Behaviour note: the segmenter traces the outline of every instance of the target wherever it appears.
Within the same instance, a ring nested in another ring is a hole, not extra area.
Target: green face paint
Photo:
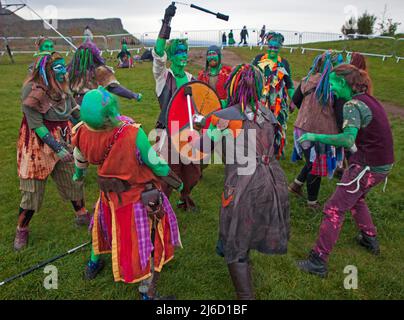
[[[268,55],[270,59],[275,59],[277,58],[281,48],[281,44],[278,41],[274,40],[270,40],[268,43]]]
[[[54,50],[54,46],[53,41],[49,40],[45,40],[41,45],[39,48],[39,51],[42,52],[46,51],[49,52],[53,52]]]
[[[127,45],[125,44],[122,45],[122,50],[125,51],[127,51]]]
[[[218,52],[213,51],[209,51],[207,55],[207,60],[209,67],[213,68],[218,67],[219,61],[219,57],[217,53]]]
[[[183,68],[187,65],[188,59],[188,49],[185,45],[181,44],[177,46],[174,56],[172,58],[172,64],[176,67]]]
[[[65,76],[67,72],[66,67],[65,60],[63,59],[59,59],[52,64],[52,70],[54,71],[56,80],[61,83],[65,81]]]
[[[340,98],[347,100],[351,100],[353,95],[352,88],[349,86],[344,77],[340,76],[339,76],[334,72],[333,71],[330,75],[329,80],[331,88],[331,90],[335,96],[335,97]]]

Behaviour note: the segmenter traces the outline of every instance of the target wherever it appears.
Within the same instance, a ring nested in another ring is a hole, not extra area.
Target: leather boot
[[[376,237],[377,236],[372,237],[361,231],[357,238],[358,244],[365,248],[373,254],[375,255],[379,255],[380,253],[380,248],[379,243]]]
[[[155,271],[152,276],[152,279],[148,289],[147,294],[145,294],[141,293],[141,299],[144,300],[176,300],[175,296],[160,296],[157,292],[157,285],[158,281],[160,278],[160,272]]]
[[[321,259],[319,255],[313,251],[312,250],[307,260],[301,260],[297,262],[297,265],[299,269],[305,272],[319,276],[323,278],[326,277],[326,276],[328,272],[327,267],[327,263],[322,259]]]
[[[295,182],[297,181],[293,181],[288,187],[289,192],[293,193],[299,197],[303,198],[304,197],[303,188],[303,184],[299,184]]]
[[[251,268],[248,262],[236,262],[228,265],[229,272],[235,289],[238,300],[254,300],[255,298],[252,285]]]

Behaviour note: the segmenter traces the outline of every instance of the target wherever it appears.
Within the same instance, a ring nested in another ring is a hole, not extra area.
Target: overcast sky
[[[213,15],[209,15],[182,5],[177,5],[177,13],[172,22],[172,30],[195,30],[238,29],[245,25],[249,27],[260,28],[264,23],[269,29],[323,32],[339,32],[343,23],[352,12],[362,13],[366,10],[381,18],[385,5],[387,5],[387,16],[403,24],[399,28],[399,32],[404,32],[404,0],[338,0],[332,1],[318,0],[187,0],[182,1],[205,7],[215,12],[220,12],[230,16],[230,20],[226,22],[216,19]],[[133,33],[139,33],[159,30],[165,8],[172,2],[167,0],[17,0],[1,0],[10,3],[25,2],[47,18],[56,16],[49,14],[49,6],[57,7],[57,16],[62,19],[71,18],[109,18],[116,17],[121,18],[126,30]],[[18,14],[27,19],[36,18],[27,9],[23,9]]]

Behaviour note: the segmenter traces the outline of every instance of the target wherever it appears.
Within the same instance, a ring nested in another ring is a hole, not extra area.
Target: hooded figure
[[[196,146],[205,146],[203,140],[208,139],[217,145],[221,143],[225,145],[223,157],[225,161],[225,176],[224,189],[221,199],[219,237],[217,248],[217,253],[225,258],[238,299],[254,299],[249,252],[253,249],[268,255],[286,254],[290,228],[289,223],[290,218],[289,203],[286,177],[275,156],[274,141],[275,130],[277,121],[272,112],[259,101],[262,93],[263,78],[259,69],[251,65],[240,65],[234,68],[225,86],[229,91],[229,106],[225,109],[218,111],[213,114],[209,128],[200,141],[196,141]]]
[[[222,102],[223,108],[226,104],[227,100],[227,92],[225,88],[225,84],[231,72],[231,67],[222,65],[222,58],[221,49],[214,45],[207,48],[207,57],[206,62],[205,69],[200,71],[197,79],[210,85],[217,93]]]

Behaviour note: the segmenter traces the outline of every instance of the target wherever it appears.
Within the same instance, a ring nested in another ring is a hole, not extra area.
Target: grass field
[[[322,216],[321,212],[314,214],[305,208],[303,201],[291,196],[291,236],[288,255],[274,257],[253,253],[254,283],[258,299],[404,299],[403,261],[404,253],[404,202],[402,185],[404,181],[403,155],[404,151],[404,128],[402,119],[391,119],[395,139],[396,165],[390,178],[386,193],[382,193],[381,186],[372,191],[368,203],[379,231],[382,254],[376,259],[355,244],[356,228],[349,213],[346,218],[342,233],[329,263],[330,275],[326,280],[302,273],[295,268],[295,261],[305,257],[316,237]],[[73,225],[73,212],[71,206],[60,199],[53,182],[49,180],[43,208],[32,220],[29,247],[21,252],[15,253],[12,248],[20,196],[16,168],[16,143],[21,117],[19,96],[21,85],[31,61],[30,57],[17,56],[17,65],[9,65],[4,56],[0,62],[0,126],[1,130],[0,141],[0,281],[41,261],[91,239],[88,232]],[[234,299],[234,291],[223,259],[214,254],[218,230],[218,215],[223,182],[223,165],[212,165],[204,172],[204,178],[193,191],[194,198],[201,208],[201,212],[197,214],[177,212],[184,248],[177,251],[175,259],[164,268],[159,290],[164,294],[175,294],[180,299]],[[59,270],[59,290],[46,290],[43,285],[45,274],[40,270],[0,288],[0,299],[138,299],[137,286],[113,282],[110,257],[106,257],[106,268],[95,280],[88,282],[82,280],[82,273],[89,254],[88,248],[53,263]],[[137,104],[122,100],[122,113],[134,117],[148,131],[153,128],[159,109],[154,92],[154,82],[151,71],[151,63],[137,64],[135,70],[117,70],[117,76],[122,84],[144,94],[144,100]],[[402,80],[390,81],[395,86],[387,93],[388,86],[385,82],[390,78],[390,72],[399,67],[394,64],[378,62],[371,60],[371,69],[378,69],[382,74],[376,84],[385,87],[375,92],[382,99],[403,104],[403,92],[399,90]],[[310,63],[311,55],[292,54],[288,57],[296,76],[302,77]],[[357,290],[344,290],[344,267],[352,264],[358,267],[359,285]],[[302,166],[290,162],[292,124],[295,119],[294,114],[290,120],[288,155],[281,163],[290,182]],[[86,193],[87,207],[91,208],[97,197],[94,167],[86,178]],[[335,188],[336,180],[323,180],[320,200],[325,201]],[[237,51],[245,60],[250,60],[254,52],[242,49]],[[197,68],[190,66],[195,75]],[[175,194],[172,201],[177,199]]]

